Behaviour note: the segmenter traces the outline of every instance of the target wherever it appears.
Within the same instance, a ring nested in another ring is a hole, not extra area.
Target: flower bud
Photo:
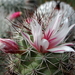
[[[16,12],[12,14],[10,14],[7,18],[8,20],[12,20],[20,16],[21,16],[22,12]]]
[[[26,51],[23,51],[19,50],[19,47],[16,42],[10,39],[4,39],[0,38],[0,50],[4,52],[5,53],[17,54],[16,53],[20,54]]]

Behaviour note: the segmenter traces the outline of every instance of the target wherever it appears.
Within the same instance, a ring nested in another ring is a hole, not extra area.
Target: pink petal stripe
[[[56,36],[53,37],[56,37],[56,39],[54,39],[53,41],[50,41],[51,44],[51,46],[55,46],[61,43],[65,38],[71,29],[75,26],[75,24],[72,25],[72,26],[69,27],[68,29],[66,29],[65,28],[57,33]],[[64,31],[67,30],[67,31]],[[65,29],[65,30],[64,30]]]
[[[59,46],[73,46],[75,44],[71,43],[66,43],[61,45]]]
[[[54,31],[50,31],[49,29],[48,33],[44,33],[44,38],[48,40],[49,40],[53,32]]]

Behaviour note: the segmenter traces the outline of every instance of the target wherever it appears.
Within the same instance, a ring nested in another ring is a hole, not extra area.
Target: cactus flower
[[[19,45],[18,47],[17,43],[10,39],[4,39],[0,38],[0,50],[4,52],[5,53],[17,54],[16,53],[20,54],[26,51],[19,50]]]
[[[68,24],[68,18],[66,18],[62,26],[61,24],[62,18],[64,14],[62,13],[64,12],[60,10],[57,15],[56,17],[55,17],[51,20],[50,21],[47,25],[48,25],[46,29],[44,30],[43,30],[41,25],[38,25],[40,24],[36,21],[38,20],[32,19],[34,20],[30,23],[33,39],[33,43],[31,39],[30,41],[30,37],[27,33],[21,32],[21,33],[25,40],[27,40],[29,42],[31,46],[35,48],[38,52],[43,53],[51,52],[56,53],[72,52],[75,52],[73,48],[69,47],[74,44],[72,43],[64,43],[63,44],[64,40],[69,32],[75,25],[75,24],[74,24],[70,26]]]
[[[10,14],[7,18],[8,20],[12,20],[20,16],[21,16],[22,12],[16,12],[12,14]]]

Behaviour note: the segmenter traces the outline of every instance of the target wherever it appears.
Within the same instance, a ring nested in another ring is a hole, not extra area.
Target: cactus
[[[17,25],[16,28],[18,31],[16,36],[13,36],[13,38],[14,40],[15,38],[19,45],[21,50],[25,50],[26,51],[21,54],[14,54],[14,52],[12,56],[12,54],[8,54],[10,59],[9,60],[9,65],[7,65],[8,69],[8,73],[14,75],[74,75],[74,65],[73,60],[75,52],[74,49],[74,45],[73,43],[68,43],[68,41],[66,42],[65,38],[67,39],[68,36],[67,35],[71,29],[75,26],[75,24],[73,24],[74,20],[73,15],[74,17],[74,10],[69,5],[62,2],[60,3],[61,2],[50,1],[52,2],[48,2],[40,6],[35,12],[32,17],[28,18],[24,20],[22,18],[23,22],[23,25],[21,22],[18,26],[18,23],[20,22],[16,22],[16,23],[9,18],[14,24],[13,26]],[[71,41],[75,38],[72,38],[73,39],[69,41],[73,42]],[[65,12],[69,12],[68,14]],[[50,29],[51,31],[51,32],[49,31]],[[48,26],[49,28],[46,27]],[[69,9],[70,7],[70,11]],[[15,16],[14,18],[16,18]],[[42,35],[43,33],[43,37]],[[72,24],[74,25],[71,25]],[[55,31],[52,31],[53,30]],[[57,36],[58,35],[60,36]]]
[[[68,66],[72,64],[69,64],[69,54],[68,53],[60,54],[56,54],[50,53],[44,54],[36,53],[30,50],[30,51],[27,52],[21,56],[21,60],[20,60],[16,58],[15,61],[17,61],[17,63],[13,62],[16,64],[14,68],[15,71],[20,73],[17,74],[20,75],[59,75],[57,74],[63,75],[65,73],[69,74],[70,72],[70,68],[72,67]]]

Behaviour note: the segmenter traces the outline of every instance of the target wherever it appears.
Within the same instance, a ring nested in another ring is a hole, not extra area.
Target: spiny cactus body
[[[68,43],[69,42],[65,40],[67,36],[67,35],[71,29],[75,26],[75,24],[71,23],[71,20],[75,20],[72,17],[74,16],[71,14],[75,11],[70,6],[62,2],[60,3],[58,3],[54,1],[50,2],[47,2],[47,3],[40,6],[34,14],[33,16],[24,20],[22,19],[23,20],[23,24],[19,23],[21,24],[18,25],[19,22],[15,24],[14,26],[14,28],[16,24],[20,27],[17,27],[16,25],[16,29],[20,30],[18,31],[19,35],[19,39],[17,40],[21,48],[19,48],[26,51],[21,54],[22,55],[16,54],[13,59],[12,57],[10,58],[13,60],[8,60],[12,62],[11,64],[9,61],[9,65],[8,67],[10,71],[10,73],[14,73],[16,75],[72,75],[70,74],[75,75],[73,74],[75,67],[74,69],[74,64],[72,63],[73,62],[72,58],[75,51],[74,50],[74,44],[72,42]],[[68,11],[67,9],[68,6]],[[69,12],[68,14],[66,13]],[[70,11],[69,9],[70,7]],[[70,61],[72,60],[72,62]],[[71,12],[72,10],[72,13]],[[72,24],[74,25],[71,25]],[[64,53],[65,52],[67,53]]]

